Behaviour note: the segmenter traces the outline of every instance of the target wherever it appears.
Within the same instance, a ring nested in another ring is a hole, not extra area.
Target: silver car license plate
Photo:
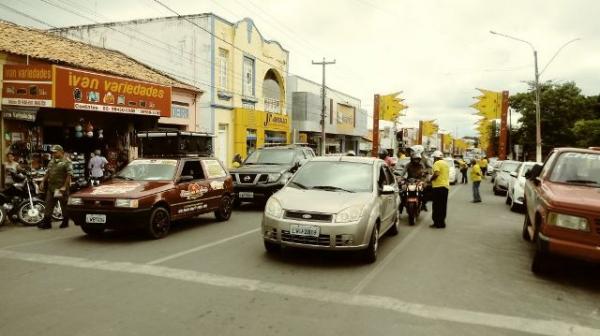
[[[319,226],[309,225],[305,225],[294,224],[290,225],[290,234],[304,236],[317,237],[319,236],[320,230]]]
[[[105,224],[106,222],[106,215],[104,214],[86,214],[85,222],[91,224]]]
[[[246,199],[250,199],[254,198],[254,196],[253,192],[240,192],[239,191],[238,196],[241,200],[242,198]]]

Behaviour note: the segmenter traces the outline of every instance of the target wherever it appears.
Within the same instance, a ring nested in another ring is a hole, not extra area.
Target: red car
[[[535,242],[536,250],[532,265],[532,272],[541,273],[550,265],[552,255],[561,255],[600,263],[600,149],[559,148],[552,151],[543,165],[535,165],[526,176],[528,180],[525,186],[525,204],[526,212],[523,229],[523,239]]]

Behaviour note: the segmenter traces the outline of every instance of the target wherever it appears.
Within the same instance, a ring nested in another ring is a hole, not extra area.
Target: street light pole
[[[525,43],[529,45],[533,51],[535,70],[535,93],[536,125],[536,161],[541,163],[542,159],[542,153],[541,124],[540,87],[539,80],[541,73],[543,73],[553,60],[554,60],[561,50],[569,44],[578,40],[580,38],[573,39],[567,42],[560,47],[544,68],[540,74],[538,64],[538,58],[537,51],[532,43],[525,40],[501,33],[490,31],[491,34],[498,35],[510,39]]]

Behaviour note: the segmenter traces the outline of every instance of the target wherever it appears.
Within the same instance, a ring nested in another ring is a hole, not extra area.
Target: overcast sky
[[[328,86],[360,98],[364,107],[372,114],[373,94],[404,91],[403,97],[410,107],[401,121],[405,126],[415,126],[419,119],[438,119],[441,128],[461,136],[473,135],[474,110],[468,107],[478,93],[477,87],[493,90],[508,90],[512,93],[528,90],[525,82],[534,78],[532,49],[525,44],[490,34],[491,29],[532,42],[538,50],[541,70],[561,45],[574,38],[583,39],[566,47],[542,75],[542,80],[573,81],[588,95],[599,94],[600,62],[600,1],[589,0],[539,1],[458,1],[328,0],[161,0],[181,14],[212,12],[234,22],[250,16],[266,38],[279,41],[290,53],[290,72],[317,81],[321,81],[321,68],[311,64],[311,60],[336,59],[338,64],[327,67]],[[45,0],[80,11],[87,9],[99,22],[173,15],[151,0]],[[53,7],[40,0],[0,0],[5,4],[55,26],[93,23],[87,19]],[[0,17],[20,24],[43,28],[47,27],[35,21],[0,8]]]

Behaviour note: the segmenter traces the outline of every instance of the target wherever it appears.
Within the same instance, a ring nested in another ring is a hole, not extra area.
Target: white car
[[[454,185],[458,182],[459,174],[459,170],[457,169],[453,158],[444,158],[444,162],[445,160],[448,165],[449,169],[449,180],[450,184]]]
[[[509,184],[506,197],[506,204],[510,206],[511,211],[516,211],[522,209],[524,202],[524,188],[526,180],[525,175],[531,168],[537,164],[541,164],[543,163],[528,161],[520,164],[516,170],[510,173],[510,177]]]
[[[493,184],[493,191],[495,195],[505,194],[508,189],[510,179],[513,179],[510,175],[511,173],[516,171],[517,167],[522,163],[518,161],[504,160],[500,166],[496,168],[494,181]]]

